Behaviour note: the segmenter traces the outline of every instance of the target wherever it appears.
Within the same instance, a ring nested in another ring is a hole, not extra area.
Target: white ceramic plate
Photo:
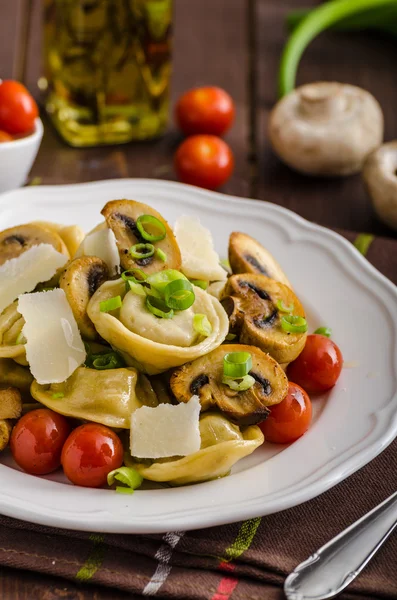
[[[236,465],[229,477],[188,487],[142,490],[131,496],[120,495],[107,490],[85,489],[66,484],[59,474],[46,478],[33,477],[19,471],[7,453],[0,456],[0,512],[9,516],[46,525],[92,531],[132,533],[156,533],[212,526],[272,513],[291,507],[315,497],[336,484],[367,463],[382,451],[397,434],[397,289],[362,257],[350,244],[335,233],[308,222],[289,211],[268,203],[244,200],[164,181],[126,179],[77,185],[25,188],[0,196],[0,230],[13,225],[40,219],[69,224],[77,223],[88,230],[100,221],[100,210],[107,200],[118,198],[132,198],[151,204],[172,223],[181,214],[197,215],[213,233],[217,250],[224,258],[227,254],[228,235],[234,230],[247,232],[262,242],[276,257],[286,272],[307,310],[310,331],[321,325],[332,326],[333,334],[351,368],[344,369],[337,385],[331,392],[314,400],[314,421],[308,433],[289,447],[266,444]]]

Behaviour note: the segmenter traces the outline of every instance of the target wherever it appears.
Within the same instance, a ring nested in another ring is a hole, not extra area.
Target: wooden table
[[[316,179],[295,174],[273,156],[266,134],[269,113],[276,99],[276,77],[280,52],[285,39],[284,16],[290,9],[315,4],[315,0],[175,0],[175,48],[172,96],[174,101],[188,87],[206,84],[216,84],[228,90],[236,101],[237,115],[235,125],[227,137],[236,157],[235,173],[223,190],[227,193],[269,201],[288,207],[308,219],[326,226],[371,232],[392,237],[397,235],[377,221],[359,176],[342,179]],[[124,177],[144,177],[173,179],[172,155],[181,138],[172,123],[168,134],[159,141],[106,148],[86,149],[72,149],[63,144],[44,117],[45,131],[43,143],[31,175],[41,178],[43,184],[56,184]],[[298,83],[327,79],[352,83],[366,88],[378,98],[384,111],[386,127],[385,140],[397,139],[397,84],[395,78],[395,42],[384,38],[359,34],[324,34],[310,46],[301,64]],[[33,93],[37,92],[36,82],[40,73],[41,16],[39,0],[0,0],[0,77],[22,79]],[[0,599],[7,600],[66,598],[70,600],[94,598],[99,600],[123,598],[124,594],[92,587],[84,588],[72,583],[31,573],[2,569],[0,573]]]

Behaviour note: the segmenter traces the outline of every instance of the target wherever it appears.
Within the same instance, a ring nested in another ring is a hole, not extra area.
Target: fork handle
[[[284,587],[285,594],[288,600],[324,600],[332,598],[348,586],[363,569],[397,525],[397,492],[396,492],[338,535],[303,562],[287,577]]]

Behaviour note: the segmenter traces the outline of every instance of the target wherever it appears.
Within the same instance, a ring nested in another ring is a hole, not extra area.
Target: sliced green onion
[[[294,309],[294,304],[292,303],[288,306],[285,305],[283,301],[283,300],[278,299],[276,303],[276,306],[279,311],[285,313],[291,313]]]
[[[332,336],[332,332],[331,328],[325,327],[320,327],[314,331],[315,334],[319,334],[325,336],[329,338]]]
[[[181,279],[188,280],[181,272],[173,269],[167,269],[148,276],[146,282],[155,290],[161,294],[163,294],[166,287],[170,282]]]
[[[137,259],[141,259],[148,258],[154,255],[155,249],[152,243],[139,243],[132,246],[129,251],[132,257]]]
[[[374,239],[374,235],[362,233],[357,236],[353,243],[355,247],[356,247],[363,256],[366,256],[370,246],[372,243]]]
[[[194,285],[204,290],[206,290],[207,289],[209,284],[208,281],[196,279],[190,279],[190,282]]]
[[[171,282],[164,288],[164,294],[166,305],[171,308],[178,310],[185,310],[192,306],[195,300],[195,295],[191,283],[186,279],[179,279]]]
[[[167,260],[167,255],[164,251],[159,248],[157,248],[156,251],[156,257],[160,259],[162,262],[166,262]]]
[[[289,333],[305,333],[308,329],[308,327],[306,319],[302,317],[293,315],[286,315],[281,318],[281,326],[283,330]]]
[[[120,486],[116,486],[115,490],[116,492],[117,493],[130,495],[134,493],[134,491],[132,488]]]
[[[100,311],[103,312],[109,312],[117,309],[121,307],[122,305],[122,301],[121,296],[117,296],[101,302],[100,303]]]
[[[212,332],[212,326],[210,322],[205,314],[195,314],[193,318],[193,327],[196,332],[203,336],[208,337]]]
[[[93,369],[99,370],[103,370],[120,368],[125,366],[124,360],[122,358],[118,353],[114,352],[104,354],[92,355],[91,360],[91,365]]]
[[[143,478],[135,469],[128,467],[123,466],[110,472],[107,477],[107,482],[109,486],[112,486],[116,481],[122,483],[124,486],[116,486],[116,492],[123,493],[133,493],[134,490],[141,486]]]
[[[23,334],[22,330],[18,335],[15,342],[15,345],[26,344],[27,341]]]
[[[141,215],[136,222],[137,228],[140,233],[142,238],[150,242],[155,242],[163,240],[166,236],[166,228],[164,224],[157,218],[152,215]],[[145,225],[157,229],[159,233],[150,233],[146,228],[145,230]]]
[[[236,339],[237,335],[232,333],[228,333],[225,339],[227,340],[225,341],[234,341],[232,340]]]
[[[167,306],[162,300],[151,295],[146,296],[146,307],[151,313],[160,318],[164,318],[168,319],[173,318],[174,314],[173,309]]]
[[[53,393],[52,396],[53,399],[59,399],[64,398],[64,393],[62,392],[56,392],[58,393]]]
[[[223,373],[225,377],[234,378],[239,378],[243,377],[248,374],[252,367],[252,357],[250,353],[246,352],[233,352],[225,354],[223,361]]]
[[[146,296],[146,292],[144,287],[143,285],[139,283],[135,283],[134,281],[130,280],[128,282],[129,290],[133,292],[133,293],[137,295]]]
[[[239,381],[234,378],[230,377],[223,377],[222,382],[227,385],[234,391],[245,391],[252,387],[255,383],[255,378],[247,374]]]
[[[125,282],[132,281],[135,283],[141,283],[147,279],[147,276],[145,272],[140,269],[136,268],[132,268],[132,269],[125,271],[121,274],[121,277]]]

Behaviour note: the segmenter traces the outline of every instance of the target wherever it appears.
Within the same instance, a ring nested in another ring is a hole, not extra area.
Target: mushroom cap
[[[306,333],[288,333],[282,329],[281,324],[282,315],[276,305],[278,301],[282,301],[286,307],[292,305],[292,311],[295,316],[305,317],[304,308],[297,297],[288,286],[260,274],[246,273],[231,276],[228,280],[224,292],[224,296],[221,301],[229,317],[230,332],[237,335],[240,343],[253,345],[268,353],[279,363],[288,363],[295,359],[303,349],[306,341]]]
[[[87,315],[87,307],[90,300],[94,293],[103,283],[109,279],[109,271],[106,263],[97,257],[89,256],[84,256],[75,259],[68,264],[60,279],[59,285],[64,291],[68,300],[81,333],[86,340],[96,340],[100,337],[97,333],[95,328],[92,322]]]
[[[385,223],[397,230],[397,140],[386,143],[372,153],[367,159],[363,169],[362,176],[378,217]]]
[[[229,244],[228,255],[233,274],[248,273],[258,273],[285,284],[289,287],[292,287],[282,269],[271,253],[267,250],[256,240],[247,234],[239,232],[232,232],[229,239]]]
[[[286,396],[288,389],[288,381],[286,375],[276,361],[256,347],[247,345],[233,344],[229,345],[224,344],[207,355],[201,357],[174,370],[170,379],[170,387],[178,402],[188,402],[193,395],[198,395],[203,411],[213,408],[217,408],[231,421],[240,425],[252,425],[265,420],[268,414],[267,407],[281,402]],[[237,392],[230,389],[227,385],[222,383],[223,375],[223,362],[225,355],[232,352],[248,352],[252,359],[252,367],[250,374],[256,381],[252,387],[245,391]]]
[[[307,174],[327,176],[349,175],[360,171],[367,156],[382,143],[384,123],[382,110],[376,99],[368,92],[356,86],[334,82],[316,82],[299,87],[283,98],[276,104],[270,116],[269,135],[274,151],[290,167]]]
[[[173,232],[162,215],[150,206],[133,200],[122,199],[110,201],[102,209],[101,214],[105,217],[107,225],[115,235],[120,257],[121,267],[126,270],[134,268],[139,268],[148,274],[167,269],[181,270],[181,253]],[[155,217],[164,225],[166,233],[164,239],[154,243],[156,249],[162,250],[166,256],[165,262],[155,254],[151,257],[140,259],[133,258],[129,252],[131,247],[138,243],[147,243],[138,230],[136,223],[137,219],[145,214]],[[99,224],[93,231],[102,229],[103,224]]]

